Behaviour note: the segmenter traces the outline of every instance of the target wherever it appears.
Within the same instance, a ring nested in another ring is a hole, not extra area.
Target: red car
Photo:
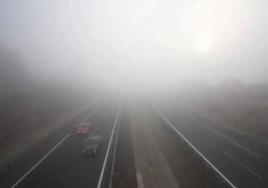
[[[90,132],[91,128],[91,124],[88,122],[83,122],[79,124],[76,130],[76,134],[78,134],[82,135],[87,134]]]

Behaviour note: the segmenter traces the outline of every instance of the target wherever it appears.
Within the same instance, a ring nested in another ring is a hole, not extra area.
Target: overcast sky
[[[27,65],[34,75],[42,79],[57,79],[70,82],[94,83],[108,88],[112,88],[145,87],[157,87],[171,83],[180,83],[186,80],[203,80],[212,83],[224,79],[238,78],[246,82],[268,81],[268,0],[161,0],[157,1],[151,0],[138,0],[134,1],[122,0],[49,0],[44,1],[28,0],[0,0],[0,46],[14,49],[27,59]]]

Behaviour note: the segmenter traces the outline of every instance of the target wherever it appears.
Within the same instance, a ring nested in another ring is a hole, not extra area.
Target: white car
[[[83,151],[84,156],[93,156],[91,155],[95,156],[97,153],[97,152],[101,145],[103,138],[101,135],[96,135],[96,134],[94,135],[90,135],[87,137],[85,141],[85,145]]]

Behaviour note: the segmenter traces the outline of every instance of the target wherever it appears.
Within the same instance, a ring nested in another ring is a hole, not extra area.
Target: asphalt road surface
[[[104,139],[99,151],[95,157],[86,158],[82,155],[83,143],[86,137],[87,136],[77,135],[71,132],[72,128],[65,132],[65,135],[62,135],[61,139],[54,143],[53,147],[47,150],[45,154],[37,160],[35,162],[32,166],[20,173],[20,177],[17,173],[10,173],[6,176],[8,178],[5,183],[5,179],[1,179],[1,183],[0,187],[25,188],[63,188],[86,187],[97,187],[104,161],[108,145],[115,119],[116,113],[118,109],[106,107],[102,109],[98,109],[94,114],[86,114],[84,119],[87,117],[93,126],[93,131],[99,134],[103,135]],[[16,181],[11,182],[8,180],[15,180],[12,176],[16,176]],[[78,122],[73,126],[76,126]]]
[[[97,187],[101,174],[107,152],[111,134],[116,120],[116,115],[119,109],[116,107],[102,106],[93,113],[89,112],[82,117],[67,128],[53,134],[46,140],[42,144],[41,152],[32,149],[22,157],[20,161],[14,164],[5,172],[0,177],[0,187],[23,188],[62,188],[85,187]],[[208,160],[236,187],[245,188],[264,188],[268,187],[268,158],[267,143],[260,140],[220,126],[214,126],[214,122],[205,117],[201,117],[196,114],[180,109],[159,109],[165,118]],[[86,158],[82,155],[83,143],[86,137],[79,135],[73,134],[70,127],[75,127],[80,122],[86,119],[92,122],[94,132],[104,135],[104,141],[96,157]]]
[[[238,132],[218,126],[214,126],[214,122],[208,118],[199,116],[183,109],[162,109],[163,114],[173,126],[185,136],[190,142],[193,145],[236,187],[247,188],[264,188],[268,187],[268,145],[260,140]]]

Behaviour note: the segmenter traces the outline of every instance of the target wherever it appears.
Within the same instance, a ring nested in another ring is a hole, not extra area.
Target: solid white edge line
[[[196,148],[184,137],[182,133],[177,130],[172,123],[168,121],[168,120],[161,112],[156,109],[156,110],[158,113],[172,129],[184,139],[187,143],[188,145],[189,143],[190,147],[193,147],[191,148],[200,155],[203,160],[208,163],[210,167],[218,173],[232,188],[237,188],[231,181],[220,172],[221,171],[217,169],[203,154]]]
[[[254,176],[261,180],[262,180],[262,177],[258,174],[252,170],[236,158],[232,155],[228,153],[225,153],[225,155],[234,161],[249,172]]]
[[[15,188],[18,185],[37,167],[38,167],[38,165],[48,157],[53,151],[67,139],[71,134],[72,133],[69,133],[57,144],[47,153],[46,154],[46,155],[41,158],[35,165],[20,178],[12,187],[11,185],[11,188]]]
[[[116,126],[117,126],[120,112],[120,108],[119,108],[117,113],[115,119],[113,127],[109,141],[108,147],[107,150],[104,161],[102,167],[100,175],[97,186],[97,188],[101,188],[103,177],[107,162],[109,153],[110,151],[111,145],[113,138]]]

